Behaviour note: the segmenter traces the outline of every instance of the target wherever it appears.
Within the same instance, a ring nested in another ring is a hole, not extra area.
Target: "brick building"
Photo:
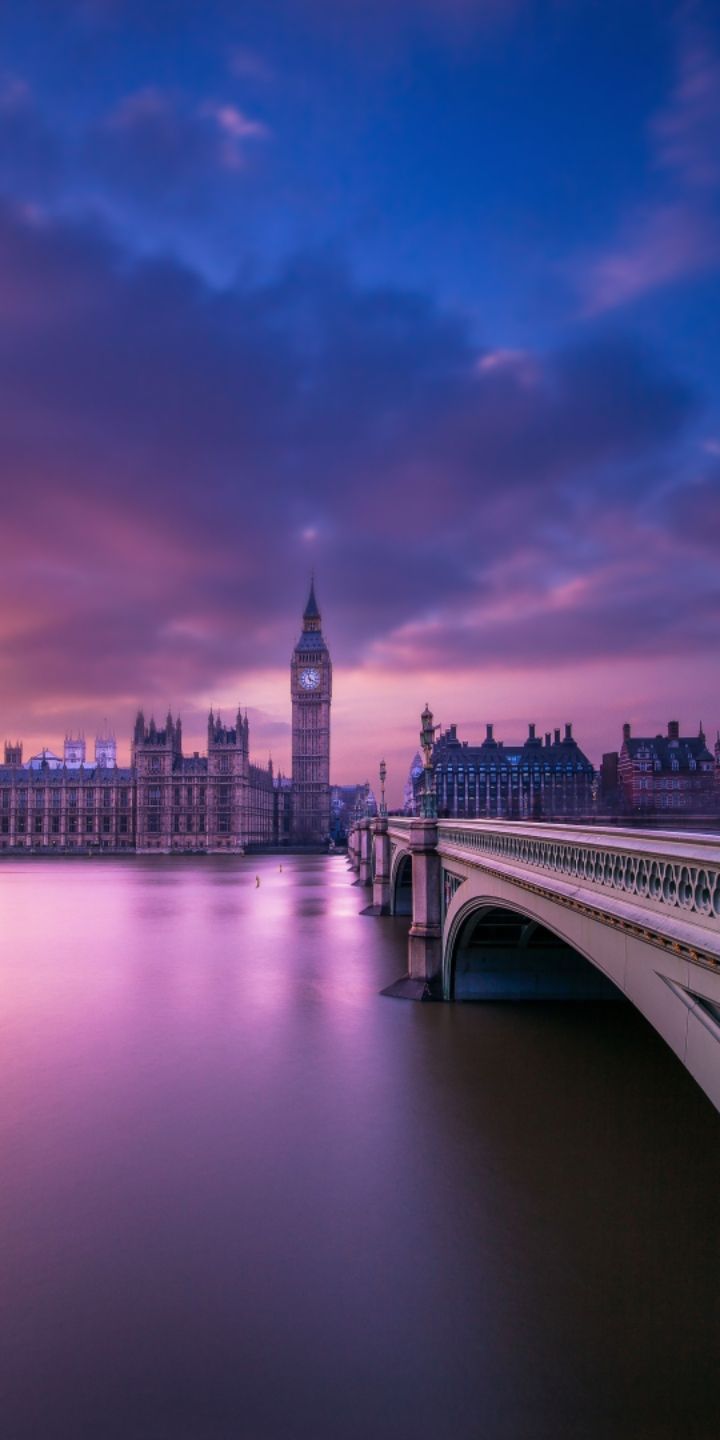
[[[710,750],[701,725],[697,736],[680,736],[679,721],[669,721],[666,735],[659,734],[654,737],[632,737],[630,724],[623,725],[623,744],[617,756],[617,796],[620,813],[652,814],[677,812],[699,816],[711,816],[720,812],[720,740],[715,747],[715,756]]]

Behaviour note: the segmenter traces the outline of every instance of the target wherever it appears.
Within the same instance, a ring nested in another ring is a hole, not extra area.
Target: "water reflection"
[[[240,1437],[525,1437],[714,1434],[713,1364],[720,1327],[716,1283],[720,1253],[710,1215],[719,1178],[717,1118],[701,1093],[639,1017],[621,1007],[504,1005],[454,1008],[387,1001],[377,993],[404,969],[405,923],[360,916],[365,894],[351,885],[343,859],[223,859],[202,861],[10,862],[0,869],[3,947],[0,968],[0,1292],[2,1431],[14,1439]]]

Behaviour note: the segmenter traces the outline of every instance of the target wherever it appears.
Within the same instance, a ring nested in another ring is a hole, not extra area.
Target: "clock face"
[[[307,668],[300,672],[300,684],[303,689],[310,691],[317,689],[320,684],[320,672],[315,668]]]

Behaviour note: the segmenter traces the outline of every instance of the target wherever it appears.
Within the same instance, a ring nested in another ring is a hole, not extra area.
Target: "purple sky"
[[[0,728],[34,746],[110,720],[124,745],[135,708],[182,711],[187,736],[200,745],[207,705],[250,708],[254,754],[289,763],[288,662],[313,565],[335,668],[334,779],[372,779],[385,749],[398,795],[425,701],[470,737],[491,721],[512,742],[532,718],[543,730],[569,719],[593,759],[616,744],[623,719],[654,732],[676,715],[686,729],[720,724],[717,668],[720,607],[720,21],[714,4],[440,1],[281,0],[260,4],[10,0],[0,10]]]

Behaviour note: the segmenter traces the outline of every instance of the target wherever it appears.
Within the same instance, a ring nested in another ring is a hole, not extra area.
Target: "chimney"
[[[529,723],[529,740],[534,741],[536,737],[535,732],[536,728],[534,723]]]
[[[565,723],[565,741],[572,741],[572,727],[571,723]]]
[[[679,721],[673,720],[668,723],[668,739],[671,741],[677,741],[679,738]]]
[[[493,724],[486,724],[486,742],[493,742]]]
[[[630,723],[627,722],[623,724],[623,742],[629,741],[631,737],[631,728]]]
[[[550,732],[545,732],[545,745],[549,747],[551,743],[551,736]]]
[[[559,745],[560,741],[560,729],[556,728],[554,731],[554,743]]]

